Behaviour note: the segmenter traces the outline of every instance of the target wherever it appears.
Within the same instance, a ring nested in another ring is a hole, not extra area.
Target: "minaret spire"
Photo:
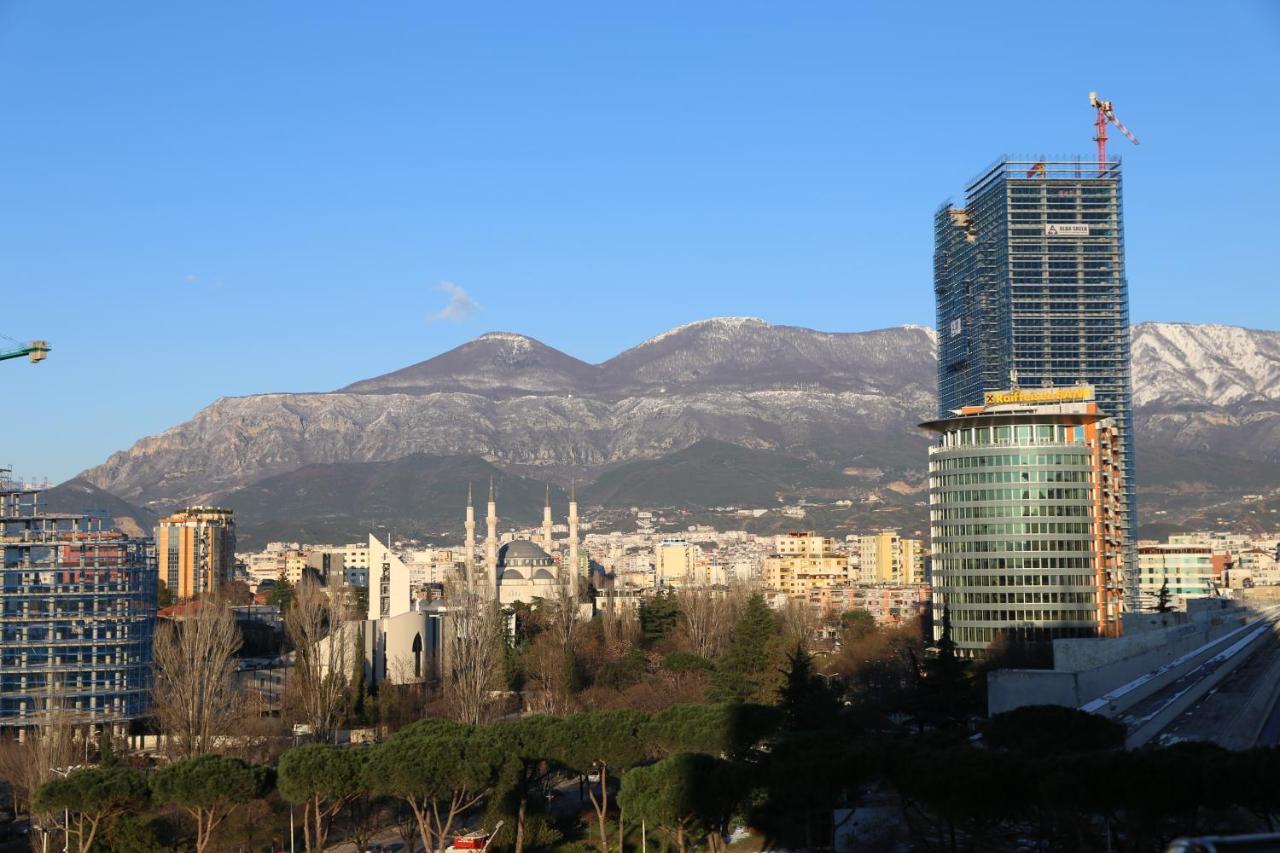
[[[576,602],[578,588],[579,562],[578,527],[578,511],[576,497],[576,481],[571,481],[571,488],[568,519],[569,552],[568,557],[570,592]]]
[[[465,544],[464,549],[465,580],[468,588],[473,588],[475,581],[475,515],[471,482],[469,482],[467,500],[465,511]]]
[[[553,543],[553,523],[550,496],[550,487],[547,483],[546,490],[546,496],[543,514],[543,537],[542,545],[544,550],[550,553]]]
[[[491,476],[486,517],[487,536],[486,541],[486,569],[489,589],[496,599],[498,587],[497,557],[498,543],[496,501],[493,478]]]

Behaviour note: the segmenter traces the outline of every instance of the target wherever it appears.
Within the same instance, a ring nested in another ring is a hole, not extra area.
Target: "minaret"
[[[471,483],[469,483],[465,517],[465,575],[468,588],[474,588],[475,578],[475,516]]]
[[[491,476],[486,519],[487,528],[486,551],[486,569],[489,589],[496,597],[498,588],[497,561],[498,541],[496,503],[493,480]]]
[[[578,546],[578,514],[576,498],[576,483],[571,482],[571,490],[568,519],[569,555],[571,594],[576,600],[578,589],[579,557]]]
[[[552,510],[550,500],[549,483],[546,488],[546,498],[544,506],[543,521],[543,549],[550,555],[553,543],[552,527],[553,529]]]

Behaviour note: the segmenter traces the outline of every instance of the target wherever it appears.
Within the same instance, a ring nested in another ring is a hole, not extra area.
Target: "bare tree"
[[[781,612],[784,638],[788,649],[794,649],[798,647],[808,648],[813,635],[819,621],[816,613],[807,601],[800,599],[788,598]]]
[[[681,615],[680,633],[686,642],[689,652],[709,660],[717,658],[733,625],[732,607],[726,591],[700,587],[682,589],[677,597]]]
[[[477,724],[490,721],[497,705],[494,694],[503,687],[505,641],[502,614],[498,603],[489,596],[465,588],[460,583],[451,590],[446,629],[445,670],[445,696],[452,718],[459,722]]]
[[[75,763],[80,752],[73,723],[73,712],[64,708],[59,690],[45,699],[45,707],[38,726],[24,731],[22,740],[7,740],[0,745],[0,779],[9,785],[13,799],[15,815],[24,810],[30,814],[31,798],[39,787],[54,778],[56,769],[69,767]],[[40,838],[47,844],[49,833],[59,825],[62,814],[34,816],[32,823],[41,826]],[[33,832],[32,844],[38,840]]]
[[[356,639],[351,631],[358,628],[347,621],[348,609],[344,595],[337,591],[332,597],[318,584],[308,578],[298,587],[285,618],[285,629],[294,648],[294,664],[291,675],[293,704],[299,720],[309,725],[318,739],[329,742],[342,719],[347,705],[349,664]]]
[[[198,607],[187,608],[189,614],[180,624],[162,623],[157,631],[154,646],[154,665],[153,710],[162,731],[167,737],[169,749],[177,758],[186,759],[214,751],[216,739],[225,735],[233,728],[240,695],[234,680],[236,654],[242,643],[231,608],[224,602],[215,598],[200,601]]]
[[[609,651],[614,654],[620,654],[634,647],[640,636],[640,629],[637,608],[620,604],[614,596],[607,595],[601,599],[603,605],[600,610],[602,634]]]

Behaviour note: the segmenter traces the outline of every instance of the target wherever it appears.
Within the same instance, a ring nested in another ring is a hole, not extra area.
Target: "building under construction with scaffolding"
[[[983,393],[1010,387],[1092,385],[1100,412],[1115,420],[1122,458],[1125,517],[1121,525],[1126,561],[1126,605],[1138,608],[1132,530],[1135,515],[1128,286],[1125,274],[1120,162],[1101,160],[1000,160],[968,185],[964,208],[946,204],[935,215],[934,286],[937,306],[939,407],[942,418],[963,406],[983,404]]]
[[[106,528],[96,516],[44,512],[39,491],[13,484],[8,471],[0,468],[0,546],[3,550],[0,584],[3,642],[0,646],[0,730],[21,730],[44,724],[55,714],[68,725],[118,728],[145,714],[148,705],[156,599],[156,575],[151,543]]]

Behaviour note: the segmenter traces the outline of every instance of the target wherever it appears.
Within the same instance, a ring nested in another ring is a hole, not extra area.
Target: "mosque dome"
[[[525,540],[516,540],[503,545],[498,552],[498,564],[502,569],[521,568],[533,569],[540,568],[548,568],[554,565],[553,559],[539,546],[533,542]]]

